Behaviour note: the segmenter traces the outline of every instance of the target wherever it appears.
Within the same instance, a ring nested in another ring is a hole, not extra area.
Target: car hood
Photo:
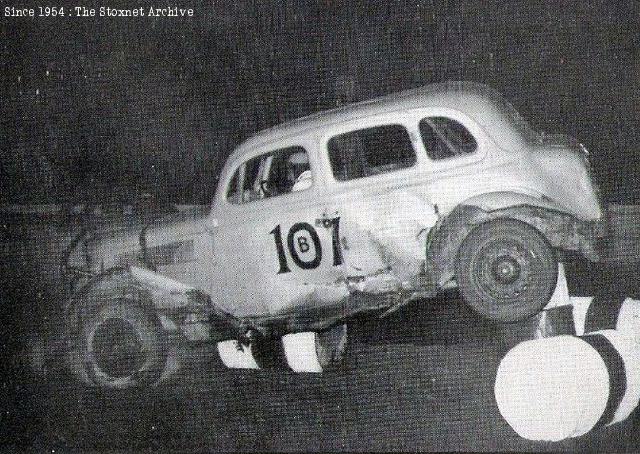
[[[139,265],[154,269],[160,264],[171,261],[175,254],[188,254],[193,248],[188,239],[199,233],[207,214],[206,207],[189,206],[172,213],[148,213],[144,215],[123,216],[116,218],[101,218],[87,226],[73,242],[67,255],[67,264],[72,267],[95,274],[115,266]]]

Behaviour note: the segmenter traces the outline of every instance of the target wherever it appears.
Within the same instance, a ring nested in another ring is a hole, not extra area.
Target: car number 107
[[[286,236],[286,246],[293,262],[298,267],[305,270],[315,269],[319,266],[322,260],[322,248],[319,236],[314,227],[308,223],[304,222],[298,222],[291,226]],[[343,262],[343,258],[339,238],[339,225],[340,217],[323,220],[323,225],[332,230],[332,242],[333,266],[340,266]],[[290,272],[291,270],[289,266],[284,245],[281,226],[278,225],[268,233],[273,235],[279,264],[279,269],[278,274]],[[299,255],[311,251],[311,246],[312,242],[314,254],[311,259],[304,259]],[[305,231],[307,235],[297,235]]]

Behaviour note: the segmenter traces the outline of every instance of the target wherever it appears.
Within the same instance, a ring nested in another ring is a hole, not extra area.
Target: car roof
[[[390,112],[425,107],[439,107],[455,109],[467,114],[487,129],[495,129],[503,140],[520,142],[523,138],[522,129],[530,128],[513,108],[498,92],[486,85],[474,82],[455,81],[430,84],[372,99],[347,105],[289,121],[258,132],[240,145],[228,160],[233,161],[249,149],[260,147],[272,142],[314,131],[321,131],[343,122]]]
[[[504,149],[518,149],[534,141],[539,141],[540,137],[507,101],[498,92],[486,85],[474,82],[458,81],[449,82],[435,83],[369,100],[350,104],[283,123],[261,131],[241,143],[227,159],[221,173],[216,192],[216,199],[222,199],[227,184],[238,165],[250,155],[265,152],[270,148],[279,148],[285,143],[310,134],[328,134],[336,124],[391,112],[427,107],[435,107],[446,108],[462,112],[474,120]]]

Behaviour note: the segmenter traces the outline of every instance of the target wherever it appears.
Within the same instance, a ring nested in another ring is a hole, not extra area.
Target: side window
[[[428,156],[433,160],[440,160],[472,154],[476,151],[478,145],[475,139],[467,129],[460,123],[452,119],[444,117],[429,117],[421,120],[419,124],[420,133]]]
[[[338,181],[345,181],[380,174],[412,166],[416,161],[416,155],[408,131],[401,125],[386,125],[377,127],[348,132],[331,138],[328,143],[328,151],[333,174]]]
[[[308,154],[304,148],[295,146],[273,151],[253,158],[242,164],[237,170],[229,184],[227,192],[227,199],[232,203],[239,204],[307,189],[313,185],[313,176],[310,168]]]

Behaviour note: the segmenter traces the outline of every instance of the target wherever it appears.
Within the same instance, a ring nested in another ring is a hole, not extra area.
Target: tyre
[[[543,235],[528,224],[512,219],[496,219],[477,226],[464,239],[458,251],[455,265],[457,282],[463,298],[476,312],[489,319],[500,322],[512,322],[524,320],[538,313],[548,302],[556,285],[558,269],[557,261],[554,250]]]
[[[344,358],[348,342],[347,324],[335,326],[325,331],[317,332],[315,339],[316,352],[319,363],[323,370],[333,367],[341,363]]]
[[[167,363],[167,347],[166,337],[157,318],[141,307],[136,301],[124,299],[115,299],[98,306],[91,314],[81,318],[79,334],[74,351],[86,382],[101,388],[110,389],[122,389],[152,385],[158,381]]]

